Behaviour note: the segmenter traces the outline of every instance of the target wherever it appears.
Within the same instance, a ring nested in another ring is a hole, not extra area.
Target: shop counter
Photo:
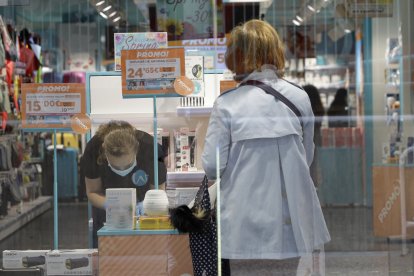
[[[334,205],[338,206],[361,205],[363,202],[363,160],[362,149],[359,147],[317,147],[317,153],[318,163],[321,174],[321,180],[318,184],[318,193],[320,201],[322,205]]]
[[[160,275],[179,276],[184,275],[188,276],[193,275],[192,260],[189,245],[189,238],[187,234],[179,234],[177,230],[110,230],[104,227],[98,231],[99,249],[99,273],[101,276],[118,275],[128,276],[137,275]]]

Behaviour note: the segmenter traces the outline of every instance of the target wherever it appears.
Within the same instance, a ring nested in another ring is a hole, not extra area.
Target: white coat
[[[268,65],[263,67],[261,72],[254,72],[243,80],[259,80],[270,85],[296,105],[303,117],[303,132],[299,119],[287,106],[259,88],[251,86],[244,86],[220,96],[215,102],[208,127],[202,159],[204,169],[209,179],[216,179],[216,166],[219,165],[221,178],[220,188],[221,228],[221,238],[222,258],[235,259],[281,259],[301,256],[323,247],[330,239],[315,188],[310,175],[309,167],[312,161],[314,146],[313,142],[314,118],[309,99],[305,91],[277,77],[273,66]],[[219,147],[220,164],[216,164],[216,147]]]

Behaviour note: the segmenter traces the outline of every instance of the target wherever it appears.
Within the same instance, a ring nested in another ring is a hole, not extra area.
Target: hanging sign
[[[121,71],[121,51],[125,50],[148,49],[167,48],[168,44],[167,32],[147,32],[145,33],[115,33],[114,36],[115,65],[115,71]]]
[[[86,114],[85,93],[85,88],[84,84],[65,83],[47,84],[36,84],[22,84],[22,128],[37,129],[71,129],[71,117],[78,114]]]
[[[174,86],[175,79],[185,75],[185,71],[184,48],[175,48],[173,49],[134,50],[122,51],[121,57],[122,71],[122,93],[124,97],[132,97],[137,96],[139,97],[155,95],[160,96],[179,96],[175,93]]]

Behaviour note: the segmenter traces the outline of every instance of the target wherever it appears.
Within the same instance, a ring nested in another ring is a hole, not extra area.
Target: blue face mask
[[[134,163],[128,168],[124,170],[119,170],[111,166],[111,165],[108,161],[108,166],[110,167],[113,172],[123,177],[129,174],[135,167],[137,163],[136,164],[136,159],[134,159]]]

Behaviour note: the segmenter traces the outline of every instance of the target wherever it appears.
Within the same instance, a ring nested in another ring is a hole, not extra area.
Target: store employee
[[[108,188],[136,188],[137,194],[137,201],[142,202],[146,192],[150,189],[154,189],[154,170],[153,137],[147,133],[136,129],[126,121],[111,121],[100,126],[96,133],[88,143],[81,159],[81,171],[85,179],[87,197],[93,206],[93,246],[97,248],[97,237],[96,232],[102,227],[105,220],[105,190]],[[158,171],[159,189],[165,189],[166,171],[166,167],[163,161],[164,155],[160,145],[158,145]]]

